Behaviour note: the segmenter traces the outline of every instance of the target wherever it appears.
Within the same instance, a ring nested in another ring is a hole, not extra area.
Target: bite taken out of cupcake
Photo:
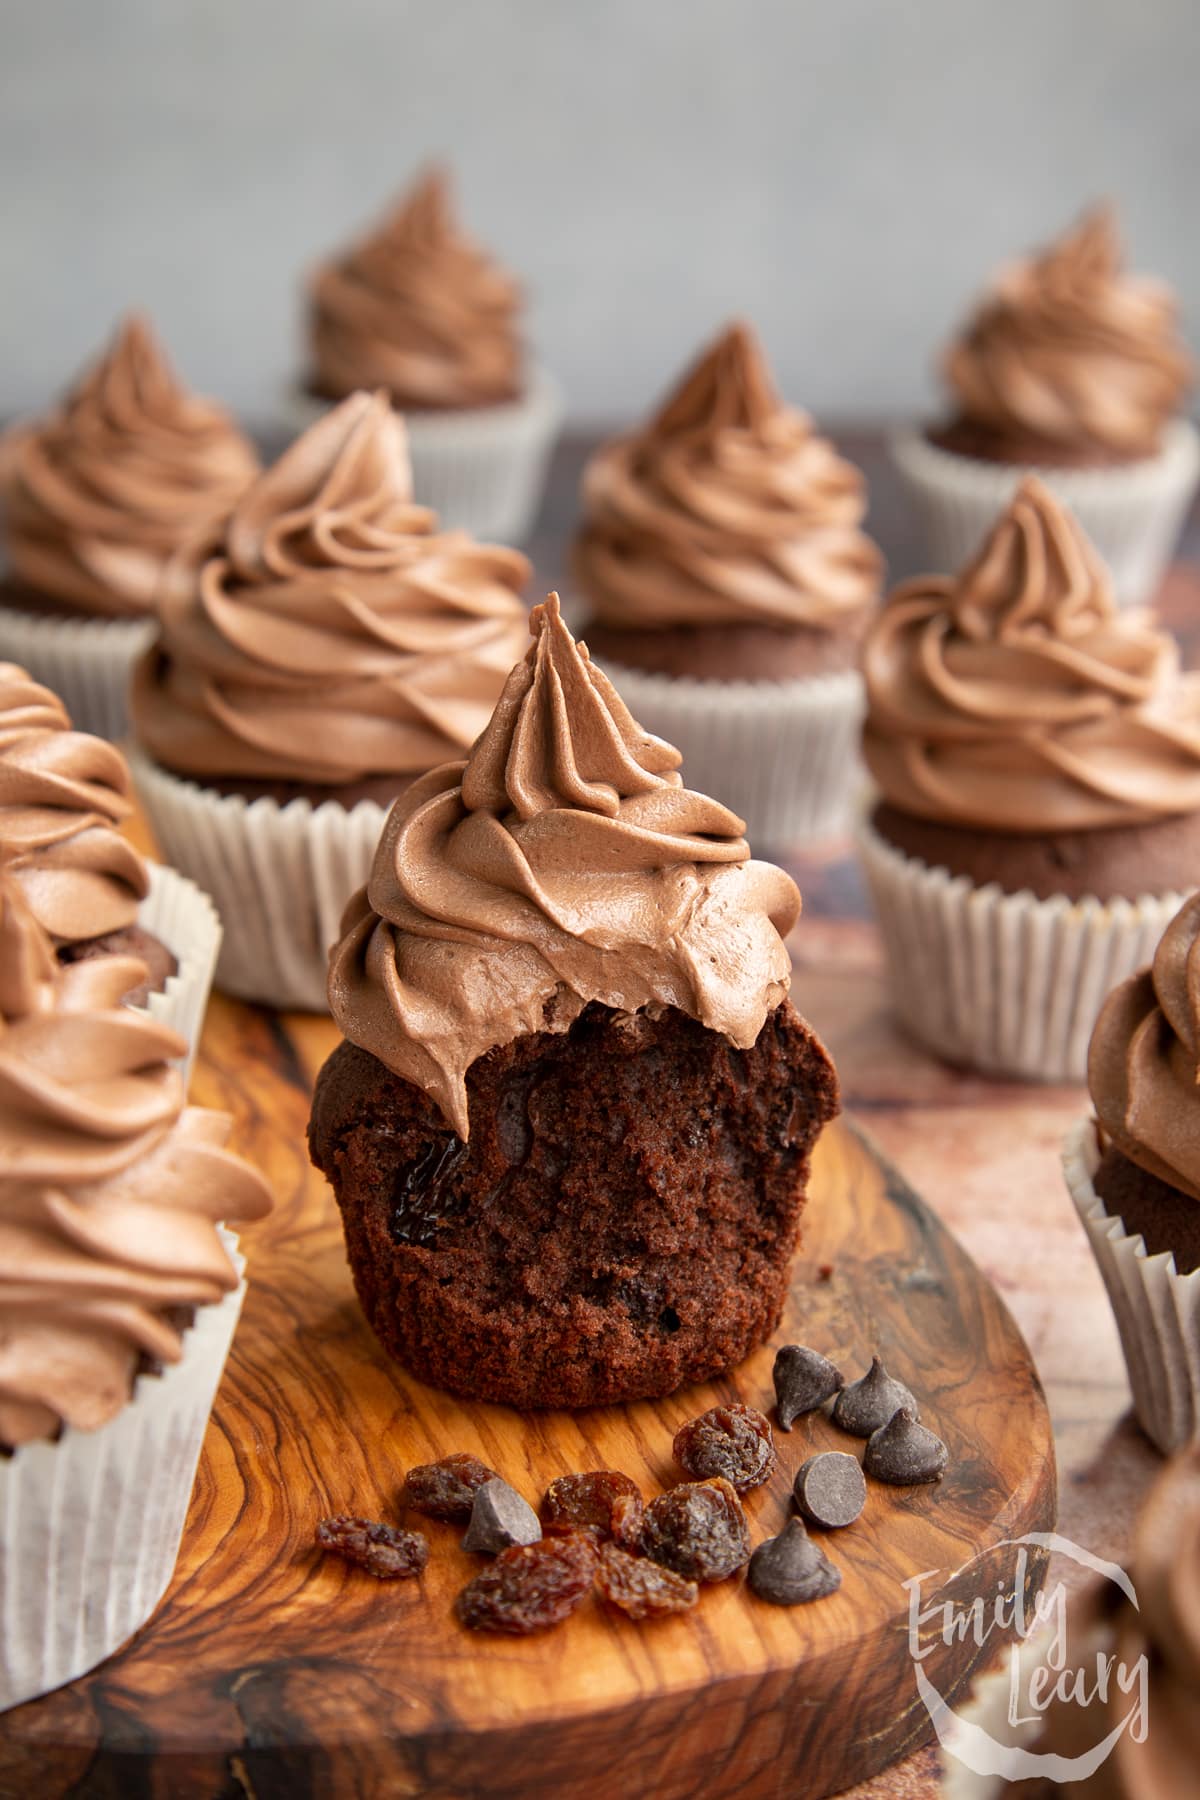
[[[562,415],[557,385],[529,358],[523,337],[524,298],[519,284],[464,232],[455,214],[448,171],[432,166],[369,232],[317,268],[309,280],[307,326],[308,368],[299,410],[306,424],[314,411],[362,389],[385,389],[409,423],[416,496],[439,512],[446,523],[507,541],[525,537],[541,494],[546,463]]]
[[[241,1303],[241,1263],[221,1220],[256,1220],[270,1208],[269,1193],[259,1174],[225,1148],[229,1119],[184,1103],[181,1039],[167,1027],[122,1003],[146,973],[137,960],[113,956],[63,967],[12,876],[0,875],[0,1509],[6,1522],[4,1608],[0,1631],[0,1710],[76,1677],[116,1649],[150,1615],[173,1570],[201,1442]]]
[[[1090,1031],[1107,992],[1146,961],[1200,866],[1200,680],[1180,672],[1177,645],[1138,612],[1117,612],[1106,570],[1072,517],[1039,481],[1028,477],[971,562],[956,576],[922,576],[897,588],[873,626],[863,653],[869,700],[863,751],[880,796],[860,832],[860,846],[886,948],[893,995],[901,1020],[914,1037],[955,1061],[1028,1078],[1083,1080]]]
[[[906,432],[894,441],[898,467],[926,524],[930,558],[937,569],[957,568],[1013,492],[1023,472],[1036,471],[1072,509],[1111,569],[1118,601],[1137,604],[1154,594],[1200,476],[1200,437],[1182,413],[1195,368],[1178,331],[1178,303],[1165,284],[1127,273],[1113,209],[1099,205],[1046,249],[1002,269],[942,363],[951,409],[948,420],[927,430]]]
[[[665,1393],[731,1367],[768,1336],[779,1316],[798,1232],[812,1145],[839,1105],[836,1075],[821,1045],[787,1000],[791,967],[784,941],[800,910],[795,884],[776,867],[752,860],[739,818],[682,783],[679,753],[635,723],[611,683],[564,627],[554,594],[532,614],[533,645],[514,669],[490,723],[470,754],[417,782],[391,811],[366,888],[351,903],[330,966],[330,1006],[345,1038],[318,1076],[310,1128],[310,1153],[335,1188],[359,1299],[385,1350],[423,1378],[457,1393],[524,1406],[578,1406]]]
[[[877,549],[861,528],[867,505],[864,479],[801,414],[781,401],[751,328],[735,323],[707,348],[647,426],[602,447],[586,469],[573,566],[587,644],[639,718],[680,747],[693,779],[745,816],[752,840],[779,846],[845,826],[856,775],[862,687],[856,669],[862,636],[879,598],[884,564]]]
[[[257,455],[226,410],[183,387],[145,318],[130,314],[103,355],[45,417],[17,427],[5,465],[0,586],[0,654],[19,663],[61,696],[80,728],[118,739],[127,725],[125,702],[130,666],[149,640],[162,596],[179,589],[214,544],[227,515],[258,469]]]
[[[426,770],[466,750],[484,727],[528,631],[521,593],[529,567],[519,552],[477,543],[462,532],[440,532],[434,515],[413,503],[403,424],[383,395],[355,394],[317,422],[245,493],[228,523],[220,553],[203,565],[188,588],[165,598],[158,640],[137,666],[132,689],[135,779],[163,853],[213,895],[226,925],[217,983],[245,998],[324,1010],[326,953],[349,895],[364,881],[390,800]]]

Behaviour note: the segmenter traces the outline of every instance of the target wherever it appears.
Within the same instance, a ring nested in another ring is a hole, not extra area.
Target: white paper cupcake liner
[[[994,883],[981,887],[904,854],[885,841],[865,817],[858,826],[858,846],[884,945],[892,1000],[898,1017],[911,1036],[946,1059],[982,1071],[1041,1081],[1084,1082],[1088,1044],[1099,1009],[1112,987],[1149,963],[1159,939],[1184,899],[1180,894],[1111,900],[1036,899],[1028,890],[1010,895]]]
[[[1128,1233],[1121,1218],[1108,1212],[1092,1181],[1101,1158],[1095,1121],[1087,1118],[1074,1126],[1064,1145],[1063,1164],[1067,1185],[1086,1231],[1114,1311],[1127,1366],[1137,1417],[1147,1436],[1162,1453],[1170,1454],[1200,1437],[1200,1270],[1180,1276],[1170,1252],[1149,1256],[1142,1235]]]
[[[216,986],[238,997],[284,1008],[326,1012],[327,949],[338,939],[341,914],[349,897],[366,882],[388,810],[367,799],[348,809],[332,801],[315,806],[300,798],[282,806],[272,800],[224,796],[166,772],[134,748],[129,764],[152,830],[165,858],[212,895],[224,932],[216,968]]]
[[[565,412],[560,386],[543,370],[534,366],[530,371],[526,392],[516,401],[477,409],[405,413],[415,498],[435,510],[444,529],[465,529],[481,540],[520,544],[529,536],[541,501],[549,460]],[[325,414],[331,404],[293,390],[286,402],[289,423],[298,432]]]
[[[58,618],[0,607],[0,659],[15,662],[62,699],[76,729],[117,742],[128,734],[127,694],[133,665],[154,640],[155,621]]]
[[[1117,599],[1124,604],[1143,604],[1155,595],[1200,479],[1200,436],[1190,421],[1178,420],[1171,424],[1158,456],[1117,468],[1072,470],[994,464],[941,450],[918,431],[907,430],[892,437],[892,458],[922,522],[931,566],[938,572],[956,572],[970,560],[1023,477],[1033,472],[1069,507],[1111,571]]]
[[[859,748],[865,701],[861,676],[851,672],[781,682],[703,681],[635,671],[597,658],[638,723],[673,745],[682,753],[682,775],[687,787],[718,799],[746,821],[747,835],[756,848],[781,849],[848,831],[863,776]]]
[[[201,1307],[184,1338],[183,1359],[160,1375],[139,1377],[131,1402],[113,1420],[93,1433],[66,1429],[58,1442],[26,1444],[0,1465],[0,1712],[81,1676],[118,1650],[151,1616],[167,1588],[174,1569],[202,1443],[246,1290],[244,1281],[218,1304]],[[244,1268],[233,1234],[222,1233],[240,1272]]]
[[[138,911],[138,923],[172,950],[178,964],[177,972],[169,977],[163,989],[149,994],[145,1009],[153,1017],[178,1031],[190,1045],[184,1073],[189,1079],[200,1037],[222,938],[222,924],[210,896],[175,869],[147,861],[151,889]]]

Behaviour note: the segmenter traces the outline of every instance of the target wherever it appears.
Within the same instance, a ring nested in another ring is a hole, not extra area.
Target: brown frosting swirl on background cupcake
[[[523,382],[523,351],[517,324],[523,298],[519,286],[461,231],[454,219],[446,172],[430,169],[374,231],[338,259],[319,268],[310,285],[310,326],[314,391],[337,400],[358,389],[387,388],[396,407],[413,410],[482,407],[516,398]]]
[[[1180,674],[1177,645],[1138,614],[1116,610],[1107,573],[1075,522],[1042,484],[1030,477],[1022,485],[972,563],[958,576],[922,576],[897,588],[868,634],[863,661],[869,700],[863,755],[885,799],[909,815],[986,830],[1038,833],[1082,830],[1149,821],[1200,809],[1200,682]]]
[[[218,1220],[259,1218],[272,1204],[262,1176],[224,1149],[230,1122],[225,1115],[185,1106],[182,1074],[173,1064],[187,1049],[178,1034],[120,1003],[145,972],[136,960],[116,957],[59,968],[48,940],[12,882],[0,879],[0,1445],[9,1447],[56,1434],[63,1424],[91,1430],[113,1417],[129,1400],[140,1367],[179,1361],[184,1349],[180,1310],[217,1302],[239,1279],[217,1230]]]
[[[14,664],[0,664],[0,868],[17,883],[39,924],[59,944],[75,944],[132,927],[150,886],[145,865],[135,849],[116,829],[132,812],[130,776],[122,754],[109,742],[73,730],[60,700]]]
[[[878,596],[883,566],[879,551],[860,529],[867,505],[863,477],[815,432],[807,416],[784,405],[772,385],[758,341],[748,327],[736,323],[704,353],[646,429],[603,447],[589,463],[582,486],[586,519],[574,552],[575,573],[596,617],[606,625],[647,630],[674,626],[760,624],[834,629],[862,616]]]
[[[1097,1021],[1089,1047],[1088,1082],[1103,1143],[1152,1176],[1200,1202],[1200,893],[1187,900],[1160,940],[1152,966],[1118,986],[1107,999]]]
[[[1096,445],[1122,458],[1147,457],[1157,452],[1165,426],[1181,409],[1193,375],[1192,362],[1177,332],[1177,303],[1165,285],[1126,274],[1114,215],[1109,207],[1098,207],[1042,253],[1004,269],[959,341],[945,354],[944,372],[964,419],[997,435],[1085,450]]]
[[[518,593],[528,576],[527,560],[516,551],[477,544],[463,532],[438,534],[434,514],[413,504],[404,429],[384,395],[356,394],[313,425],[243,497],[228,524],[223,554],[207,562],[189,593],[168,598],[163,609],[160,640],[135,671],[130,707],[139,740],[164,767],[202,780],[232,777],[339,786],[372,775],[409,777],[467,749],[485,725],[527,631],[527,613]]]
[[[13,443],[5,501],[9,577],[34,600],[53,602],[81,613],[133,619],[153,612],[165,591],[186,583],[188,570],[211,548],[222,523],[259,466],[255,452],[224,409],[189,392],[176,378],[146,320],[133,314],[123,322],[109,350],[49,417],[19,431]]]
[[[637,726],[606,677],[570,637],[553,595],[532,613],[533,647],[512,672],[491,722],[467,760],[432,771],[396,802],[385,827],[368,885],[347,907],[343,938],[331,955],[330,1008],[345,1037],[430,1094],[461,1138],[468,1137],[466,1072],[484,1051],[525,1034],[566,1029],[590,1001],[627,1011],[675,1006],[744,1049],[754,1042],[766,1016],[786,996],[791,970],[783,938],[799,913],[799,894],[782,870],[751,860],[741,821],[719,804],[682,786],[677,751]]]

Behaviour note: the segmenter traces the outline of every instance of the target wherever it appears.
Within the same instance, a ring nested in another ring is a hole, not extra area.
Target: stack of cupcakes
[[[860,528],[866,505],[864,481],[802,415],[780,402],[752,331],[735,324],[705,352],[648,426],[601,449],[585,472],[584,521],[574,553],[574,576],[582,604],[582,635],[638,718],[679,747],[696,785],[722,799],[745,820],[752,841],[783,847],[846,826],[857,775],[863,687],[857,670],[860,641],[879,597],[883,559]]]
[[[563,408],[558,388],[544,370],[528,362],[520,334],[521,293],[517,284],[462,232],[454,216],[446,172],[436,168],[426,173],[373,232],[316,271],[310,283],[310,368],[301,402],[305,424],[317,409],[362,389],[385,388],[408,422],[416,495],[449,525],[505,541],[523,541],[534,519]]]
[[[116,740],[127,733],[126,695],[132,665],[152,639],[159,601],[186,584],[259,465],[254,451],[223,409],[190,393],[175,377],[147,322],[133,315],[123,323],[110,349],[46,419],[18,428],[5,459],[3,530],[4,565],[0,578],[0,654],[20,664],[60,695],[78,726]]]
[[[1113,213],[1102,206],[1049,248],[1004,270],[944,362],[956,410],[946,424],[926,432],[905,431],[893,443],[898,468],[927,527],[929,559],[939,572],[960,567],[1028,471],[1036,472],[1076,516],[1112,571],[1117,599],[1138,604],[1155,593],[1200,476],[1200,436],[1181,413],[1194,370],[1178,333],[1176,301],[1163,284],[1127,275]]]

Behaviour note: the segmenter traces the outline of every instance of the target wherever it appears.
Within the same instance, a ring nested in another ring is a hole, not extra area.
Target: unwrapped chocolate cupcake
[[[1024,473],[1033,470],[1072,509],[1111,570],[1118,601],[1143,602],[1156,590],[1200,476],[1200,436],[1181,412],[1195,371],[1178,333],[1176,300],[1164,284],[1127,274],[1113,210],[1098,206],[1046,250],[1004,269],[943,361],[954,410],[946,423],[930,430],[904,433],[893,443],[896,460],[926,526],[930,559],[938,570],[958,568],[1010,497]]]
[[[779,400],[753,332],[736,324],[706,350],[656,416],[643,430],[602,447],[586,469],[583,490],[584,520],[575,548],[574,568],[587,644],[638,718],[681,748],[691,778],[744,816],[751,840],[778,847],[845,827],[856,781],[863,692],[857,666],[861,638],[879,596],[883,559],[861,529],[866,503],[864,480],[799,413]]]
[[[219,1222],[260,1218],[271,1204],[263,1178],[225,1148],[229,1118],[184,1104],[180,1038],[165,1025],[121,1003],[146,972],[135,959],[113,956],[62,966],[14,880],[0,871],[0,1515],[5,1519],[3,1616],[0,1620],[0,1710],[74,1679],[117,1649],[155,1610],[173,1571],[201,1444],[245,1291],[235,1239]]]
[[[127,730],[126,693],[132,663],[150,642],[162,596],[187,584],[189,573],[211,549],[234,503],[258,469],[257,455],[226,411],[182,387],[145,319],[133,314],[124,321],[108,351],[46,418],[17,428],[5,464],[5,490],[0,508],[3,563],[0,579],[0,655],[17,662],[61,696],[79,728],[116,739]]]
[[[361,389],[386,389],[408,424],[416,497],[436,510],[445,524],[504,541],[522,541],[532,525],[562,413],[561,395],[550,377],[527,358],[521,334],[522,293],[517,283],[462,231],[455,217],[446,170],[430,168],[369,234],[317,269],[309,284],[309,370],[298,410],[301,424],[310,422],[316,411]]]
[[[1200,1436],[1200,894],[1193,894],[1167,927],[1148,967],[1116,988],[1099,1015],[1089,1049],[1088,1081],[1095,1114],[1072,1131],[1065,1152],[1066,1179],[1105,1280],[1121,1334],[1138,1418],[1157,1448],[1167,1453]]]
[[[860,832],[860,847],[886,949],[893,999],[911,1035],[956,1062],[1033,1079],[1083,1080],[1090,1031],[1107,992],[1146,961],[1200,866],[1200,681],[1180,673],[1177,645],[1138,613],[1117,613],[1106,571],[1077,524],[1039,481],[1027,478],[973,560],[958,576],[922,576],[896,589],[869,634],[863,655],[869,702],[863,750],[880,798]]]
[[[459,1394],[522,1406],[578,1406],[663,1394],[731,1367],[772,1332],[784,1301],[814,1140],[838,1106],[837,1078],[823,1047],[787,1000],[791,966],[783,940],[800,910],[795,885],[776,867],[751,860],[740,819],[682,784],[677,751],[643,731],[562,623],[554,595],[531,616],[535,639],[472,753],[417,782],[391,811],[366,889],[351,902],[330,967],[330,1006],[345,1038],[318,1076],[309,1135],[312,1158],[335,1188],[359,1300],[385,1349],[422,1378]]]
[[[207,562],[189,588],[164,600],[160,638],[136,668],[130,699],[137,747],[130,758],[138,788],[164,855],[213,894],[225,926],[217,983],[244,998],[324,1011],[326,954],[347,899],[366,877],[389,802],[418,775],[468,748],[485,725],[527,632],[527,611],[519,595],[529,567],[516,551],[477,544],[462,532],[439,533],[434,515],[412,502],[403,424],[382,395],[357,394],[312,426],[246,493],[229,521],[222,553]]]
[[[186,1038],[191,1056],[198,1042],[220,942],[220,924],[210,898],[175,870],[146,862],[118,829],[133,811],[132,785],[126,761],[114,744],[74,730],[60,700],[14,665],[0,663],[0,871],[16,882],[63,964],[105,956],[136,957],[145,976],[125,998]]]

